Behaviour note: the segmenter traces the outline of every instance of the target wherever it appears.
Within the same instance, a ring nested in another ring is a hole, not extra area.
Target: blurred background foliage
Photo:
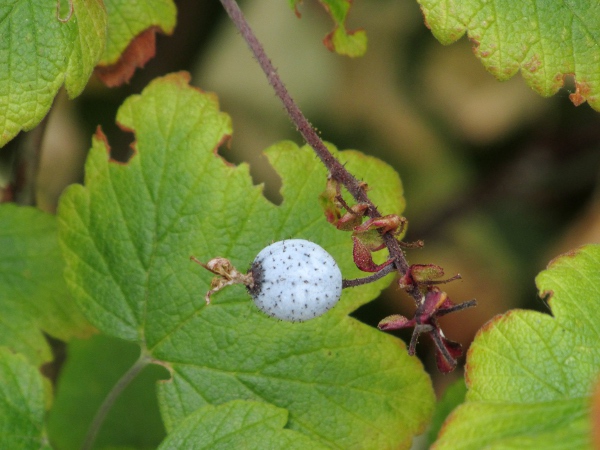
[[[409,262],[440,264],[449,276],[460,272],[464,278],[445,287],[455,302],[476,298],[479,307],[451,316],[443,325],[447,336],[468,346],[478,328],[495,315],[517,306],[549,311],[535,290],[534,277],[554,256],[587,242],[600,242],[600,200],[598,189],[600,158],[600,116],[585,104],[577,108],[568,100],[572,80],[553,98],[543,99],[527,87],[519,75],[502,84],[492,77],[475,58],[467,39],[445,48],[429,33],[416,1],[380,0],[354,2],[348,28],[365,27],[370,45],[364,58],[351,59],[330,53],[320,41],[332,29],[332,21],[316,1],[306,1],[300,7],[301,21],[282,0],[251,0],[240,4],[290,91],[324,139],[342,148],[354,148],[383,159],[398,171],[404,184],[409,224],[407,240],[424,239],[425,249],[408,251]],[[81,97],[69,102],[62,93],[48,118],[36,194],[38,206],[52,212],[65,185],[82,180],[84,159],[94,130],[100,124],[111,142],[114,157],[127,159],[132,136],[119,130],[114,121],[116,110],[127,96],[139,92],[155,77],[179,70],[191,71],[194,85],[218,95],[222,109],[233,117],[234,134],[229,146],[221,150],[225,158],[235,163],[248,162],[256,183],[265,183],[267,198],[280,203],[279,179],[260,152],[283,138],[302,143],[252,56],[217,2],[206,0],[177,0],[178,22],[173,36],[157,36],[157,56],[136,74],[129,85],[110,90],[93,78]],[[410,315],[414,306],[409,298],[392,285],[379,299],[354,313],[360,319],[374,325],[386,315],[397,313]],[[418,348],[440,391],[457,375],[441,377],[434,370],[433,349],[425,337]],[[35,129],[24,140],[36,140]]]

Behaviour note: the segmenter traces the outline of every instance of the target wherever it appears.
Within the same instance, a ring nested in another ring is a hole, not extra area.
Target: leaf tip
[[[561,265],[566,259],[572,259],[577,257],[589,245],[584,245],[577,248],[568,251],[553,258],[547,265],[545,270],[539,273],[535,280],[537,287],[539,291],[539,297],[545,300],[548,304],[550,300],[554,295],[554,291],[550,289],[543,286],[544,282],[543,281],[545,272],[553,270],[556,267]]]
[[[186,71],[180,71],[176,72],[170,73],[158,79],[162,82],[169,82],[174,84],[180,87],[185,87],[185,88],[189,87],[191,79],[191,74]],[[198,88],[194,88],[202,92],[204,92]]]
[[[342,26],[337,26],[333,31],[327,34],[323,40],[323,43],[329,51],[353,58],[362,56],[366,53],[367,45],[367,38],[365,30],[361,28],[354,30],[347,30]]]

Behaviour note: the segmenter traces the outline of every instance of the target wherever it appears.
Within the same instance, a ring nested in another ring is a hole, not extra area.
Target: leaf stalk
[[[124,390],[151,361],[150,357],[143,349],[141,354],[137,361],[128,369],[116,383],[106,397],[96,413],[94,418],[91,423],[80,450],[91,450],[93,446],[98,433],[108,413],[120,395]]]

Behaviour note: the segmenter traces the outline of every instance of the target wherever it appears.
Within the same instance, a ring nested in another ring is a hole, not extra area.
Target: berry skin
[[[250,270],[253,278],[253,285],[248,289],[257,307],[269,316],[290,322],[305,321],[320,316],[333,307],[340,298],[342,290],[342,277],[339,267],[331,255],[318,245],[310,241],[299,239],[291,239],[273,243],[262,250],[256,257]]]

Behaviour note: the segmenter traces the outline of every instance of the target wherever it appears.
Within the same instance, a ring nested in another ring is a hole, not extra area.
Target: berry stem
[[[478,304],[477,303],[475,299],[473,299],[453,306],[452,307],[438,310],[437,317],[440,317],[444,315],[463,310],[469,308],[474,307]]]
[[[362,285],[370,283],[376,281],[390,273],[394,270],[394,265],[388,265],[379,271],[370,276],[362,278],[354,279],[344,279],[342,282],[342,288],[356,287]]]
[[[312,126],[290,95],[269,58],[266,54],[263,47],[252,30],[235,0],[221,0],[222,5],[248,45],[278,97],[282,102],[290,118],[304,138],[327,168],[332,178],[343,184],[356,201],[368,205],[367,213],[370,218],[377,218],[382,217],[377,208],[367,195],[363,184],[358,181],[329,151]],[[403,276],[409,269],[409,265],[397,240],[391,233],[384,233],[383,238],[390,256],[394,261],[394,268]],[[418,305],[423,297],[416,284],[407,288],[409,293],[415,300]]]

